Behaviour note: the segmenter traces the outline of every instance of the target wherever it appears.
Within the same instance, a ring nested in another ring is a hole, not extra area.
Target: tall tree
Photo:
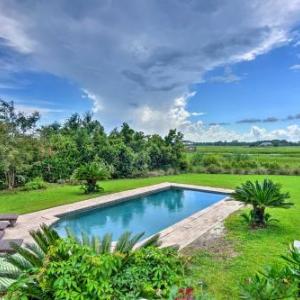
[[[40,117],[39,113],[37,112],[27,115],[21,112],[17,112],[13,102],[7,102],[0,99],[0,125],[1,129],[0,136],[0,157],[1,165],[5,178],[6,183],[9,189],[14,188],[17,182],[17,176],[20,176],[30,164],[32,155],[36,125]]]

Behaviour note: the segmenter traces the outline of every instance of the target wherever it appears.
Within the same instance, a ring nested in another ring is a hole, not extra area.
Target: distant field
[[[197,149],[204,152],[209,153],[233,153],[254,154],[271,154],[284,155],[286,154],[291,155],[295,155],[300,157],[300,146],[284,147],[258,147],[236,146],[198,146]]]
[[[213,154],[218,156],[235,155],[241,154],[245,155],[249,155],[249,158],[261,162],[273,162],[277,163],[281,166],[286,166],[300,167],[300,146],[286,147],[259,147],[225,146],[199,146],[196,151],[206,154]],[[192,152],[187,154],[190,159],[194,152]]]

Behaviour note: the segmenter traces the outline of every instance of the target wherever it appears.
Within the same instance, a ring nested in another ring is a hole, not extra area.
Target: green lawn
[[[198,251],[193,261],[194,268],[192,276],[198,280],[204,280],[210,292],[218,299],[238,299],[239,282],[267,264],[280,263],[279,256],[287,251],[288,244],[296,239],[300,239],[300,177],[294,176],[268,176],[276,182],[280,182],[285,190],[290,192],[295,206],[289,210],[277,209],[270,210],[272,215],[280,220],[280,224],[262,230],[250,231],[241,221],[237,213],[226,220],[228,231],[227,238],[230,242],[235,252],[235,256],[224,256]],[[54,185],[43,191],[9,193],[5,192],[0,193],[0,212],[8,212],[24,213],[82,200],[89,197],[82,194],[79,186],[64,186]],[[262,179],[266,176],[191,174],[170,176],[140,179],[113,180],[102,183],[105,193],[111,193],[166,181],[173,182],[232,188],[248,179]]]

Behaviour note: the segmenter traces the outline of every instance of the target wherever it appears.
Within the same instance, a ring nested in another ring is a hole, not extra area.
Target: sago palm
[[[40,229],[36,231],[31,231],[30,234],[35,243],[31,244],[27,243],[22,247],[11,244],[17,253],[3,257],[2,256],[0,263],[0,293],[4,294],[12,284],[16,284],[17,280],[23,277],[22,282],[25,282],[22,285],[26,292],[31,297],[28,299],[46,299],[42,291],[38,286],[37,282],[32,278],[30,278],[30,275],[35,273],[42,265],[46,254],[51,245],[53,245],[59,238],[58,234],[53,230],[44,225],[42,225]]]
[[[268,179],[266,179],[261,182],[257,181],[253,182],[249,181],[236,188],[235,192],[232,195],[233,199],[238,201],[243,202],[248,205],[252,205],[252,209],[250,213],[251,219],[251,225],[254,227],[266,227],[266,219],[270,217],[270,215],[265,213],[265,209],[268,207],[289,208],[294,204],[286,201],[290,197],[289,193],[281,192],[281,187],[279,184],[275,183]]]

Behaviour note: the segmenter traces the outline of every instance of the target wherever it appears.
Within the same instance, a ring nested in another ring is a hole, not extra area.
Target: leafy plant
[[[116,243],[112,243],[111,235],[107,234],[101,239],[83,234],[78,239],[69,229],[67,240],[61,239],[56,232],[45,225],[38,230],[30,233],[35,243],[27,244],[23,247],[13,246],[16,251],[15,255],[9,255],[1,259],[0,268],[0,293],[6,293],[7,299],[78,299],[83,299],[79,295],[86,295],[86,299],[102,299],[104,295],[121,295],[117,288],[126,289],[132,288],[130,283],[132,278],[125,279],[120,277],[125,267],[130,267],[131,272],[135,273],[136,263],[151,260],[153,264],[156,256],[171,260],[171,253],[177,256],[175,248],[158,249],[160,236],[156,235],[142,243],[138,243],[144,234],[133,235],[128,232],[123,233]],[[136,294],[149,292],[146,283],[149,278],[145,278],[143,285],[139,285],[136,281]],[[146,255],[141,259],[133,260],[133,257],[139,257],[137,253],[141,251]],[[157,265],[158,270],[156,276],[160,276],[163,266],[161,260],[161,265]],[[153,277],[151,286],[157,286],[157,277]],[[175,267],[179,267],[178,260]],[[158,292],[151,287],[151,291]],[[107,287],[115,283],[113,287]],[[115,299],[113,297],[104,299]],[[113,274],[117,278],[112,278]],[[174,267],[173,271],[178,270]],[[98,282],[100,277],[102,281]]]
[[[74,171],[74,178],[80,180],[85,181],[83,188],[86,194],[87,193],[93,193],[98,191],[101,189],[97,183],[98,180],[102,180],[107,179],[110,175],[110,171],[108,167],[104,163],[95,161],[94,162],[88,163],[81,166]]]
[[[262,272],[257,273],[253,277],[249,278],[247,282],[242,284],[241,291],[241,299],[262,300],[293,299],[297,299],[300,295],[300,252],[295,248],[291,245],[288,255],[282,257],[287,264],[283,267],[268,267]]]
[[[122,234],[114,244],[112,240],[112,235],[108,233],[104,235],[102,239],[95,236],[90,237],[84,232],[81,233],[81,237],[77,237],[73,231],[69,228],[66,228],[67,236],[78,244],[82,246],[87,246],[91,248],[95,253],[100,254],[116,252],[125,254],[131,252],[135,248],[145,248],[151,246],[159,247],[161,243],[160,244],[159,238],[159,234],[153,236],[140,243],[139,242],[144,235],[144,233],[137,234],[132,237],[132,233],[127,231]]]
[[[40,230],[30,232],[36,244],[27,244],[23,247],[14,246],[16,254],[7,256],[2,259],[0,266],[0,292],[6,293],[6,299],[109,299],[134,299],[138,297],[162,298],[170,293],[173,286],[183,283],[185,265],[182,259],[177,253],[176,249],[171,247],[159,249],[158,234],[142,243],[138,243],[144,234],[139,234],[132,236],[129,232],[125,232],[113,246],[111,235],[107,234],[102,239],[90,238],[85,234],[78,238],[69,230],[67,239],[61,239],[55,231],[43,225]]]
[[[1,259],[0,268],[0,293],[5,293],[8,289],[12,289],[14,291],[18,291],[21,287],[23,293],[31,297],[30,299],[46,299],[44,293],[39,287],[35,274],[42,266],[47,253],[51,246],[55,244],[60,238],[56,232],[45,225],[42,225],[40,229],[36,231],[31,231],[30,234],[35,242],[34,244],[27,244],[23,247],[12,245],[16,252],[14,255],[8,255]],[[13,293],[7,298],[14,299],[20,299]]]
[[[28,191],[33,190],[46,189],[47,187],[46,183],[44,181],[41,177],[37,177],[32,180],[28,182],[24,185],[23,190]]]
[[[255,217],[252,209],[249,213],[245,212],[242,213],[241,216],[245,221],[248,225],[252,227],[255,222]],[[274,218],[268,213],[266,213],[265,216],[265,225],[267,226],[271,224],[279,222],[279,220],[275,218]]]
[[[298,290],[297,283],[292,277],[291,274],[287,268],[282,269],[274,267],[266,268],[264,272],[258,273],[256,275],[249,279],[247,283],[243,284],[241,294],[241,299],[254,300],[267,300],[290,299],[296,299],[297,294]]]
[[[248,181],[240,186],[236,188],[235,192],[232,195],[233,199],[243,202],[246,204],[252,205],[252,209],[249,216],[245,218],[249,221],[249,222],[252,227],[265,227],[271,219],[270,215],[265,213],[265,209],[268,207],[289,208],[294,204],[286,201],[290,196],[289,193],[285,193],[281,192],[281,186],[272,182],[270,179],[266,179],[262,182],[255,181],[255,182]]]

